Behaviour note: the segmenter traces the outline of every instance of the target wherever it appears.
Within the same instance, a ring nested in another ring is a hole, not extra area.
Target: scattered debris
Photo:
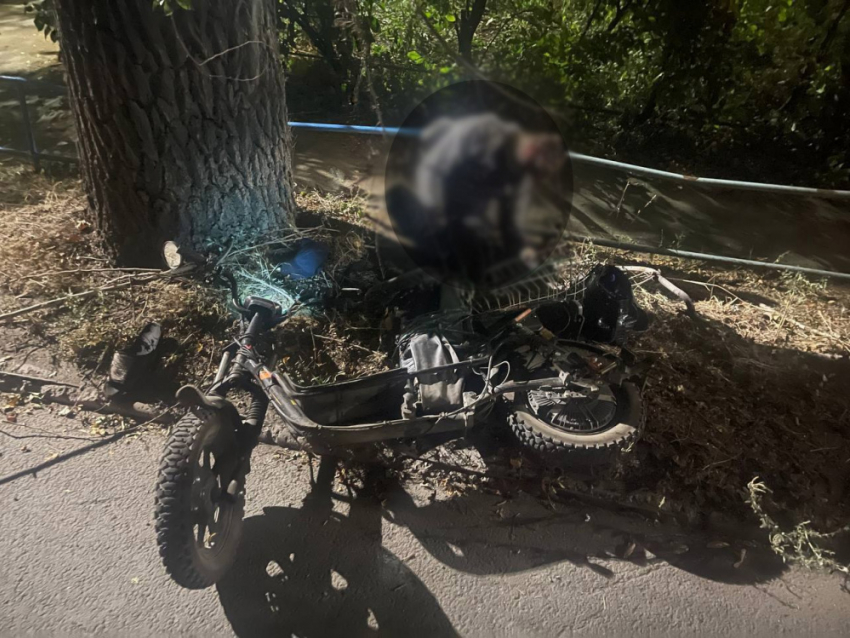
[[[835,558],[836,552],[827,546],[842,534],[850,534],[850,525],[828,533],[818,532],[811,528],[809,521],[799,522],[789,530],[783,529],[767,511],[767,501],[772,495],[771,489],[756,477],[751,480],[747,486],[748,493],[747,502],[761,522],[761,527],[767,530],[772,548],[784,561],[797,563],[812,569],[824,569],[841,572],[850,576],[850,565],[839,563]],[[736,566],[743,562],[746,552],[745,548]]]
[[[73,409],[89,411],[104,415],[114,414],[131,418],[142,422],[168,424],[175,420],[170,414],[170,409],[160,413],[150,410],[148,406],[137,403],[132,404],[106,403],[98,399],[96,392],[86,394],[75,392],[71,388],[56,386],[45,386],[40,395],[41,401],[46,404],[55,403],[67,406],[69,412],[59,415],[68,416],[73,413]]]

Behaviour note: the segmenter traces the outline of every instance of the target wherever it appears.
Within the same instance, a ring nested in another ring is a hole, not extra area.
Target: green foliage
[[[35,28],[44,33],[45,37],[49,37],[52,41],[57,42],[59,38],[54,0],[29,0],[24,7],[25,12],[32,14]],[[176,8],[187,10],[191,9],[191,0],[152,0],[154,8],[161,8],[167,15],[171,15]]]
[[[759,520],[762,528],[767,530],[771,547],[775,553],[781,557],[783,561],[799,564],[810,569],[840,572],[850,576],[850,566],[835,559],[836,553],[827,547],[841,535],[850,533],[850,527],[845,527],[830,533],[823,533],[812,529],[809,521],[800,522],[790,529],[783,529],[767,511],[766,502],[773,492],[756,476],[747,486],[745,499]]]
[[[191,10],[192,6],[192,0],[152,0],[154,8],[160,8],[168,15],[172,15],[175,9]]]
[[[845,123],[850,112],[850,0],[709,0],[700,3],[677,0],[478,0],[389,0],[353,3],[369,16],[372,58],[378,92],[391,116],[401,117],[417,97],[469,73],[458,58],[467,57],[485,76],[515,85],[564,116],[578,144],[588,150],[732,177],[817,180],[824,185],[846,184],[850,171],[850,134]],[[464,35],[472,31],[469,52],[462,51]],[[476,23],[475,9],[478,4],[484,9]]]
[[[577,149],[657,166],[726,177],[804,182],[827,187],[850,184],[850,127],[846,126],[850,106],[850,0],[539,0],[277,0],[280,40],[290,74],[290,100],[293,112],[321,113],[326,117],[375,121],[375,101],[387,123],[400,121],[418,100],[443,85],[479,74],[520,87],[560,117]],[[33,0],[26,5],[40,31],[56,40],[53,0]],[[150,0],[166,12],[191,8],[192,0]]]
[[[31,0],[25,4],[24,11],[33,15],[34,24],[37,30],[44,33],[44,37],[49,37],[53,42],[57,42],[59,36],[57,28],[56,14],[53,0]]]

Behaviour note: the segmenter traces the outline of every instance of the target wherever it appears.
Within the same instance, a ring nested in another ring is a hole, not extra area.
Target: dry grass
[[[637,288],[638,301],[652,313],[652,327],[632,344],[639,357],[649,365],[645,390],[649,418],[644,439],[617,467],[594,479],[625,498],[644,499],[667,510],[673,503],[745,517],[753,515],[746,501],[748,484],[758,475],[773,491],[763,495],[758,507],[787,530],[804,521],[821,533],[840,529],[850,520],[848,494],[850,474],[850,395],[847,390],[850,331],[850,290],[836,284],[769,272],[725,269],[673,258],[653,258],[652,264],[693,296],[702,321],[696,323],[682,313],[682,306],[648,281]],[[84,365],[95,366],[151,319],[162,322],[170,339],[165,364],[184,378],[198,380],[211,375],[220,346],[233,334],[223,292],[196,281],[159,281],[24,316],[15,322],[28,326],[33,339]],[[3,196],[0,213],[0,297],[5,311],[68,292],[92,289],[116,276],[101,259],[81,219],[84,202],[77,185],[25,174],[0,174]],[[355,309],[327,308],[324,312],[290,320],[275,332],[281,367],[303,383],[328,382],[386,368],[393,345],[391,327]],[[319,221],[304,232],[328,242],[332,250],[325,271],[331,292],[344,280],[348,267],[371,257],[371,235],[349,225],[362,205],[306,194],[298,202]],[[236,267],[265,281],[271,267],[294,235],[278,237],[230,259]],[[615,251],[597,252],[585,247],[579,251],[583,261],[595,258],[621,263],[647,263],[644,257]]]
[[[165,344],[165,366],[186,379],[207,372],[207,362],[225,335],[230,324],[221,293],[191,281],[155,281],[144,285],[100,294],[90,298],[65,302],[56,308],[27,314],[11,321],[26,326],[34,342],[55,349],[60,355],[87,368],[109,361],[113,352],[129,342],[148,321],[159,321],[172,339]],[[6,312],[48,299],[97,288],[134,273],[114,269],[100,252],[85,218],[85,201],[78,180],[56,180],[34,173],[28,168],[0,164],[0,232],[5,239],[0,244],[0,308]]]
[[[653,314],[651,329],[637,339],[633,349],[649,364],[645,392],[649,418],[644,439],[636,453],[628,456],[617,474],[625,491],[652,490],[656,504],[661,499],[744,517],[751,511],[744,498],[747,484],[760,475],[773,489],[763,506],[783,524],[793,525],[805,520],[824,532],[846,526],[850,512],[845,496],[850,486],[850,399],[846,391],[850,363],[847,358],[850,335],[850,291],[846,287],[784,274],[709,268],[693,262],[670,259],[661,264],[663,272],[693,295],[701,320],[696,323],[683,314],[682,307],[650,283],[637,290],[638,301]],[[621,263],[636,256],[609,252],[607,256]]]
[[[79,365],[103,372],[114,351],[128,343],[148,321],[160,321],[164,330],[164,368],[179,380],[199,381],[210,376],[221,348],[233,336],[233,316],[227,308],[227,292],[194,279],[156,281],[83,299],[66,301],[56,308],[25,314],[12,322],[26,326],[32,338]],[[85,216],[85,199],[78,180],[57,180],[33,173],[29,167],[0,164],[0,232],[7,239],[0,244],[0,313],[70,294],[94,289],[135,273],[114,269],[98,249]],[[236,275],[242,296],[252,294],[272,298],[287,306],[293,302],[291,282],[284,288],[271,277],[272,267],[305,236],[325,242],[331,248],[320,285],[327,294],[334,291],[336,277],[367,254],[370,247],[365,232],[322,224],[315,227],[257,239],[256,246],[228,255],[224,261]],[[280,339],[288,341],[301,321],[312,324],[311,346],[298,351],[289,368],[304,382],[326,381],[377,369],[385,365],[385,357],[360,342],[370,340],[365,318],[359,330],[354,319],[333,314],[304,318],[280,328]],[[299,198],[300,203],[327,203],[336,215],[352,216],[357,206],[344,200],[316,194]]]
[[[98,267],[99,260],[94,256],[87,224],[84,219],[85,200],[76,181],[55,181],[34,173],[29,169],[0,164],[0,232],[4,240],[0,243],[0,307],[10,309],[18,305],[17,299],[78,291],[79,277],[61,271]],[[42,272],[58,272],[62,274],[40,277],[34,276]]]
[[[384,332],[365,316],[337,316],[333,317],[319,316],[296,316],[276,330],[275,339],[282,349],[280,367],[298,383],[309,385],[328,383],[378,372],[389,368],[390,359],[382,345]]]
[[[296,199],[298,206],[307,211],[320,211],[329,218],[343,221],[349,224],[371,230],[371,224],[365,212],[367,207],[365,195],[358,194],[346,196],[324,193],[314,190],[298,192]]]

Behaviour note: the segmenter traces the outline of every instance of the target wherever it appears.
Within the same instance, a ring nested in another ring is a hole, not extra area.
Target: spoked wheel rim
[[[565,391],[532,390],[528,394],[528,402],[535,416],[551,426],[564,432],[587,435],[605,431],[618,424],[618,402],[612,387],[608,384],[602,383],[593,388]]]
[[[208,430],[199,442],[199,448],[193,456],[191,494],[189,503],[191,513],[193,548],[199,558],[208,563],[214,563],[224,550],[233,536],[241,518],[241,509],[237,500],[242,498],[241,493],[231,498],[227,493],[220,471],[221,455],[216,455],[214,433]]]

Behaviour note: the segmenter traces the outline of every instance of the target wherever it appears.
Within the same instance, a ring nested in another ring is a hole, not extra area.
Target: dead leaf
[[[624,553],[623,557],[624,559],[628,559],[632,555],[636,548],[636,543],[634,542],[630,542]]]
[[[740,552],[740,557],[738,561],[733,565],[736,569],[741,567],[745,559],[747,552],[746,548],[742,548]]]
[[[7,422],[12,423],[16,423],[17,421],[17,417],[15,413],[10,412],[6,414],[6,418]]]
[[[724,541],[712,541],[707,544],[707,548],[712,549],[719,549],[729,547],[729,543]]]

